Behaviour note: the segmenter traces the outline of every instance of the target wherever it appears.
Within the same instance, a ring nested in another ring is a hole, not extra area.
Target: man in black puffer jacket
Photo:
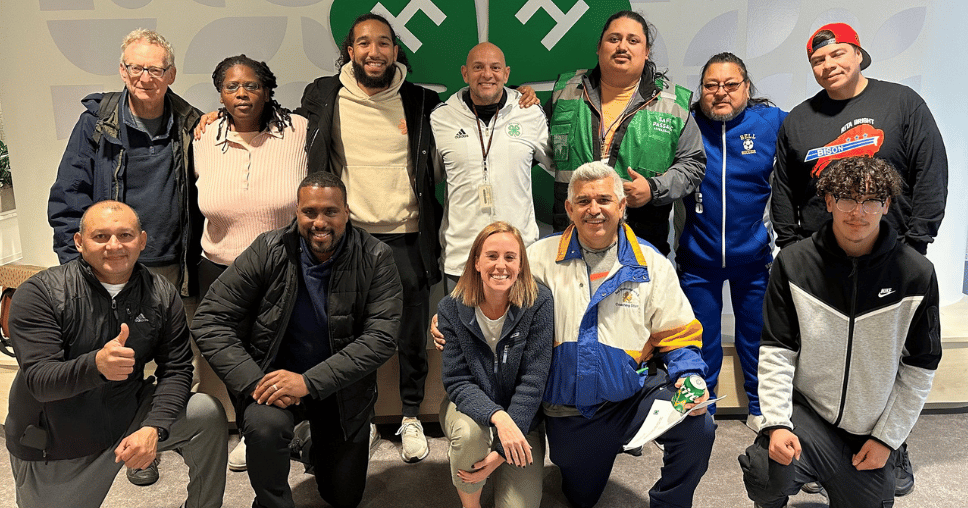
[[[350,224],[345,185],[334,174],[321,172],[311,174],[298,186],[296,221],[290,226],[260,235],[213,284],[194,317],[192,331],[199,348],[238,402],[247,449],[248,476],[256,495],[254,507],[293,507],[292,495],[288,484],[290,443],[295,423],[308,418],[314,442],[310,458],[322,498],[335,507],[358,506],[364,492],[369,446],[369,428],[376,399],[376,370],[396,352],[395,338],[402,314],[401,282],[389,247]]]

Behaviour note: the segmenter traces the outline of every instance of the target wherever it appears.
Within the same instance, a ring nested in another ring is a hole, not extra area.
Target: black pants
[[[594,416],[547,417],[545,421],[551,461],[560,468],[562,476],[562,492],[574,507],[591,507],[597,504],[608,482],[616,456],[622,452],[623,445],[631,440],[645,421],[654,401],[671,399],[675,387],[663,370],[648,377],[642,389],[624,401],[603,403]],[[714,442],[716,425],[709,414],[690,416],[655,440],[664,446],[661,476],[649,491],[650,507],[657,508],[692,506],[694,492],[706,471]]]
[[[247,444],[246,455],[247,469],[251,485],[256,495],[252,508],[292,508],[294,504],[288,480],[290,469],[290,456],[289,445],[293,437],[295,423],[309,419],[313,444],[310,455],[319,492],[324,501],[337,508],[356,507],[361,502],[365,486],[369,453],[369,425],[363,425],[344,440],[335,395],[319,402],[306,397],[300,406],[291,406],[287,409],[251,403],[245,408],[242,429]]]
[[[211,261],[203,257],[201,257],[198,263],[198,269],[199,299],[204,298],[213,282],[227,269],[227,265],[222,265]]]
[[[834,427],[815,413],[810,407],[794,402],[791,420],[795,428],[793,432],[799,439],[802,451],[799,459],[786,466],[769,459],[769,438],[764,434],[759,435],[753,445],[748,448],[745,456],[740,456],[740,462],[748,494],[751,500],[766,508],[784,507],[789,496],[796,494],[804,483],[819,482],[827,491],[830,508],[873,508],[892,507],[894,503],[894,461],[896,451],[892,452],[885,466],[879,470],[858,471],[852,464],[852,455],[859,450],[859,442],[848,443]]]
[[[669,217],[672,210],[671,204],[657,206],[650,203],[639,208],[629,208],[627,214],[627,223],[632,229],[636,236],[649,242],[666,257],[671,253],[671,247],[668,241],[669,231]]]
[[[420,254],[417,233],[406,234],[373,235],[391,248],[396,266],[400,275],[403,291],[404,308],[399,333],[397,337],[399,364],[399,381],[403,417],[416,417],[424,397],[424,386],[428,371],[427,354],[426,350],[428,338],[430,307],[430,288],[426,278]]]

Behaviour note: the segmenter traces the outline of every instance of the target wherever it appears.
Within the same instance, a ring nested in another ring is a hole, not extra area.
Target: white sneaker
[[[420,461],[427,457],[429,453],[429,445],[423,431],[422,425],[417,418],[409,417],[404,417],[401,426],[396,433],[396,435],[402,435],[402,445],[401,456],[404,462],[411,463]]]
[[[230,452],[228,459],[228,469],[231,471],[241,472],[247,470],[246,459],[246,445],[243,436],[237,446]]]
[[[371,423],[370,425],[369,440],[369,445],[371,452],[377,447],[381,438],[380,434],[375,424]]]
[[[749,414],[746,422],[746,426],[752,430],[753,432],[758,434],[762,428],[765,422],[765,417],[761,415],[757,415]]]

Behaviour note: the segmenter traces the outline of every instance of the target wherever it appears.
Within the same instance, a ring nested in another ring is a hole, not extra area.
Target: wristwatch
[[[161,427],[156,427],[159,442],[164,442],[169,436],[169,431]]]

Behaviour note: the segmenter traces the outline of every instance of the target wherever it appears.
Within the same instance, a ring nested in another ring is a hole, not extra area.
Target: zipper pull
[[[506,344],[503,351],[502,360],[501,364],[506,364],[509,346],[507,345]]]

